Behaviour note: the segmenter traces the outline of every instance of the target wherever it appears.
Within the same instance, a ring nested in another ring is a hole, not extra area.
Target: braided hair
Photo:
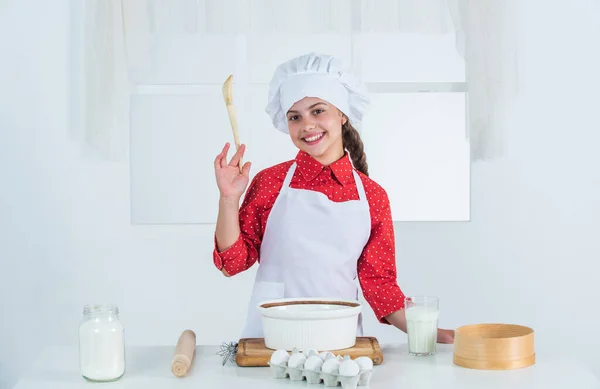
[[[354,167],[359,171],[368,176],[368,165],[366,160],[366,156],[363,143],[357,130],[352,126],[348,120],[342,126],[342,136],[343,146],[349,153]]]

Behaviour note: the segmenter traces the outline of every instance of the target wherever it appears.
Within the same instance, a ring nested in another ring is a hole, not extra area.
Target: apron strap
[[[280,192],[282,192],[287,191],[289,187],[295,171],[296,169],[296,162],[294,162],[290,167],[288,171],[284,180],[282,188]]]
[[[358,192],[359,196],[359,200],[362,200],[366,201],[367,200],[365,191],[364,186],[360,177],[357,172],[353,169],[353,173]]]

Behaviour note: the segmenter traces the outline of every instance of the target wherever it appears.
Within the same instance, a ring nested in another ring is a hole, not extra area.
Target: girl
[[[260,263],[249,304],[246,325],[241,338],[263,337],[260,319],[256,306],[258,302],[270,299],[296,297],[332,297],[357,300],[358,296],[357,277],[365,299],[380,322],[393,325],[405,332],[404,295],[396,281],[395,241],[390,206],[386,191],[368,176],[368,167],[361,139],[355,127],[359,126],[369,101],[365,88],[357,79],[343,69],[340,60],[330,56],[312,53],[292,59],[278,66],[270,84],[269,98],[266,110],[278,130],[288,134],[299,151],[294,160],[284,162],[260,171],[249,186],[240,208],[239,201],[249,182],[250,162],[245,163],[240,174],[239,163],[244,154],[245,145],[241,146],[228,163],[227,156],[230,145],[226,144],[214,163],[217,184],[220,192],[219,209],[215,235],[214,265],[228,277],[249,269],[256,261]],[[454,331],[438,329],[438,343],[453,343]],[[357,335],[362,336],[362,321],[360,316]]]

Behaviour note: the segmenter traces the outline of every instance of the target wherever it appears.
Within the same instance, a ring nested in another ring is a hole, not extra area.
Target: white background
[[[85,303],[109,301],[120,305],[129,344],[174,344],[184,327],[195,329],[200,344],[215,344],[236,339],[240,331],[253,272],[226,279],[213,267],[211,257],[213,226],[133,227],[129,224],[129,165],[125,162],[107,163],[93,158],[67,137],[68,119],[68,1],[51,2],[11,0],[0,3],[0,189],[0,389],[9,388],[47,344],[75,344],[81,309]],[[468,223],[396,223],[399,283],[407,294],[438,294],[441,298],[441,327],[483,322],[507,322],[531,325],[536,331],[536,347],[578,355],[600,375],[598,323],[600,236],[600,120],[597,116],[600,85],[600,50],[594,37],[600,36],[598,1],[580,0],[564,3],[533,0],[520,3],[520,97],[509,129],[506,156],[497,161],[472,165],[472,221]],[[381,341],[404,341],[402,332],[374,324],[367,307],[367,333],[378,336]]]
[[[229,75],[233,75],[233,99],[238,117],[240,140],[248,146],[245,160],[253,162],[250,178],[264,168],[293,158],[298,153],[287,135],[275,130],[265,110],[269,83],[277,65],[299,55],[314,52],[332,54],[344,61],[368,86],[372,100],[361,130],[371,177],[385,188],[390,200],[393,221],[469,221],[469,148],[466,125],[465,64],[458,52],[449,9],[445,1],[435,0],[422,15],[413,9],[414,17],[436,21],[443,32],[425,34],[392,29],[377,33],[390,18],[387,8],[372,10],[373,2],[344,0],[289,2],[236,0],[229,4],[232,14],[241,14],[240,8],[249,7],[249,22],[253,27],[237,34],[208,30],[204,19],[218,20],[223,2],[211,1],[179,0],[168,3],[141,1],[138,7],[126,8],[124,14],[128,69],[132,86],[131,115],[129,144],[131,167],[131,214],[133,224],[166,224],[215,223],[218,194],[214,186],[207,188],[206,182],[214,182],[213,158],[225,142],[233,140],[221,87]],[[134,23],[144,11],[150,12],[148,26],[138,28]],[[387,5],[402,3],[392,0]]]

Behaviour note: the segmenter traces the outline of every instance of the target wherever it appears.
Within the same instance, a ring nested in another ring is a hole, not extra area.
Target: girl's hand
[[[437,343],[449,344],[453,344],[454,342],[454,338],[455,332],[454,330],[438,329],[437,339]]]
[[[234,154],[229,163],[227,163],[227,154],[230,147],[230,143],[226,143],[222,151],[216,158],[214,162],[216,181],[222,198],[239,200],[249,183],[249,174],[251,163],[247,161],[244,165],[240,174],[239,164],[244,154],[246,146],[242,144],[236,153]]]

